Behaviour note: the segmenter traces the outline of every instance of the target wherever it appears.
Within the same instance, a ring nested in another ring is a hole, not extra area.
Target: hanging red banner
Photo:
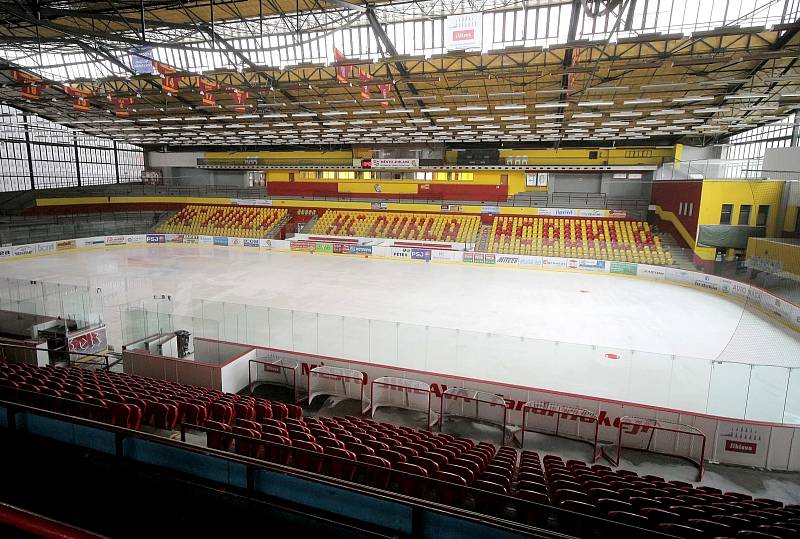
[[[168,76],[166,77],[162,77],[160,81],[163,93],[171,94],[169,95],[177,94],[179,90],[179,84],[181,77],[175,76]]]
[[[34,100],[38,100],[41,96],[42,87],[37,85],[29,84],[24,84],[21,90],[22,95],[25,99]]]
[[[42,78],[36,75],[16,70],[12,70],[11,73],[12,78],[17,82],[24,83],[36,83],[44,81]]]
[[[73,109],[77,111],[84,112],[88,112],[90,109],[90,104],[88,99],[84,97],[76,97],[73,102]]]
[[[176,73],[176,69],[166,64],[153,60],[153,65],[157,72],[163,75],[173,75]]]
[[[219,86],[217,82],[207,80],[199,76],[198,81],[198,85],[201,96],[201,101],[204,106],[216,106],[216,97],[211,92],[218,89]]]
[[[353,67],[352,65],[336,65],[337,75],[337,80],[341,83],[346,85],[349,81]],[[342,52],[338,48],[334,47],[334,58],[337,63],[343,62],[347,59]]]
[[[237,112],[245,112],[246,108],[245,104],[247,99],[249,98],[249,93],[235,89],[233,89],[231,93],[233,99],[235,104],[234,109]]]
[[[363,70],[359,69],[359,79],[361,83],[361,90],[360,94],[362,98],[366,99],[370,99],[370,86],[369,82],[373,77],[367,72]]]
[[[134,101],[134,97],[120,97],[116,98],[112,98],[112,102],[116,108],[115,113],[117,117],[128,117],[129,113],[128,108],[133,105]]]
[[[391,83],[382,83],[378,85],[378,87],[380,92],[383,99],[388,99],[391,92]],[[382,107],[388,107],[388,101],[382,101],[381,104]]]
[[[87,98],[93,95],[91,91],[77,88],[67,85],[63,85],[63,89],[66,94],[70,96],[78,98],[79,97],[83,98]]]

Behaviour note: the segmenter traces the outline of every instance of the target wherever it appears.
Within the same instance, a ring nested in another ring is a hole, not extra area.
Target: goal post
[[[584,408],[568,404],[546,401],[529,401],[523,407],[521,442],[522,448],[525,449],[525,435],[526,431],[585,442],[592,446],[592,462],[596,462],[601,454],[599,443],[599,422],[596,414]]]
[[[703,478],[706,442],[706,435],[699,429],[691,425],[661,419],[624,416],[619,421],[616,444],[603,448],[603,455],[617,467],[620,463],[623,449],[631,449],[663,455],[681,458],[694,464],[698,469],[698,481]]]
[[[386,376],[373,380],[371,384],[371,414],[373,418],[379,407],[390,407],[399,408],[421,412],[427,414],[427,428],[432,429],[439,421],[439,414],[431,409],[431,389],[429,384],[421,381],[396,377]]]
[[[306,398],[307,392],[306,378],[302,376],[300,363],[294,360],[281,358],[273,361],[255,360],[248,360],[248,389],[251,394],[260,383],[288,387],[291,391],[295,403],[299,403]]]
[[[315,397],[323,395],[342,397],[346,399],[358,400],[360,404],[359,410],[362,415],[366,414],[370,408],[370,402],[365,393],[364,388],[366,384],[367,375],[361,371],[326,365],[309,370],[308,375],[308,392],[307,403],[311,403]]]
[[[501,396],[486,392],[455,387],[442,392],[440,408],[440,429],[444,427],[445,419],[449,416],[461,417],[480,423],[501,427],[501,438],[500,445],[504,445],[505,441],[507,425],[507,403]]]

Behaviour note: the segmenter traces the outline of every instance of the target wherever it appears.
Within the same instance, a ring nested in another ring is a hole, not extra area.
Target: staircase
[[[477,241],[475,250],[481,252],[486,252],[488,247],[488,243],[491,227],[491,225],[483,224],[479,233]]]
[[[673,261],[673,266],[683,270],[696,271],[696,268],[692,262],[690,251],[679,244],[671,233],[661,231],[657,233],[661,239],[661,243],[664,250],[671,253]]]
[[[286,226],[292,219],[292,214],[288,213],[281,219],[277,225],[272,228],[272,231],[265,235],[264,237],[268,239],[274,239],[278,238]]]
[[[302,233],[309,234],[311,234],[314,226],[319,219],[319,217],[318,216],[314,216],[305,224],[302,230]]]

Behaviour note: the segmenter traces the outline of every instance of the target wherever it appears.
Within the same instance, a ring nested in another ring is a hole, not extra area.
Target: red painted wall
[[[269,196],[328,197],[334,197],[339,196],[351,198],[378,198],[382,196],[388,199],[433,200],[448,200],[486,202],[499,202],[508,200],[508,185],[451,185],[430,183],[428,189],[421,189],[418,194],[388,194],[382,195],[378,193],[339,193],[337,182],[305,182],[269,181],[267,185]]]
[[[652,186],[651,204],[660,206],[662,210],[673,212],[692,237],[696,237],[697,232],[703,181],[699,180],[666,180],[664,181],[653,181]],[[659,227],[672,233],[676,240],[685,247],[689,247],[671,223],[657,218]],[[693,203],[694,207],[691,215],[679,215],[680,203]]]

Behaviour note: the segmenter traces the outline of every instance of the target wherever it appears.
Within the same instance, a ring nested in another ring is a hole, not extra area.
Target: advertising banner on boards
[[[213,245],[220,246],[227,246],[229,245],[228,241],[228,237],[213,236]]]

